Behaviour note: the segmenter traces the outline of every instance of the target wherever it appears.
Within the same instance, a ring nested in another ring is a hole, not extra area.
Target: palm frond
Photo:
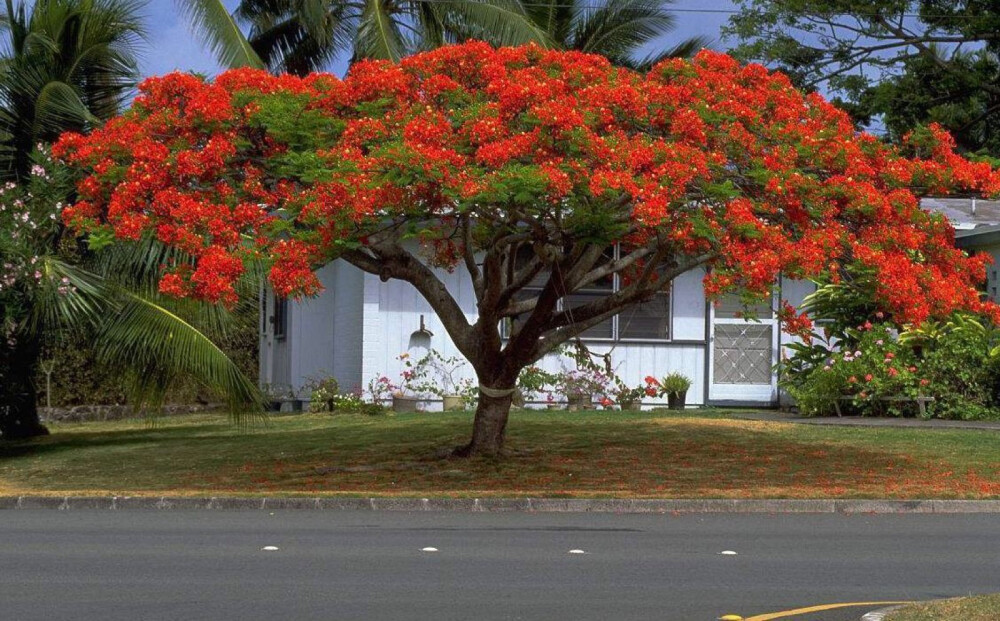
[[[667,59],[674,58],[690,58],[699,51],[709,47],[712,42],[711,38],[698,36],[687,39],[665,50],[652,53],[635,62],[634,67],[640,71],[647,71],[657,64]]]
[[[54,0],[36,3],[29,14],[23,3],[6,2],[10,36],[10,55],[4,60],[0,91],[0,166],[5,178],[24,179],[30,166],[31,153],[37,143],[52,140],[65,130],[85,131],[92,125],[117,113],[130,94],[139,76],[136,58],[138,44],[144,37],[139,0]]]
[[[387,0],[364,0],[364,7],[361,13],[355,37],[354,50],[354,59],[383,59],[397,62],[407,53],[408,43],[396,19],[391,3]]]
[[[543,26],[536,22],[525,10],[524,5],[517,0],[478,0],[470,1],[448,0],[437,0],[442,12],[447,15],[447,26],[465,38],[478,38],[499,46],[519,45],[533,42],[551,48],[554,44],[553,39]]]
[[[99,123],[100,119],[93,115],[72,86],[64,82],[58,81],[49,81],[38,92],[35,103],[34,125],[32,129],[34,135],[39,136],[58,134],[61,128],[77,126],[82,127],[92,123]]]
[[[111,296],[101,280],[98,276],[53,255],[40,256],[40,268],[43,278],[39,291],[28,320],[28,329],[36,333],[42,330],[54,330],[69,329],[84,325],[96,325],[111,302]]]
[[[632,56],[641,46],[672,30],[675,25],[675,18],[666,8],[670,3],[659,0],[610,0],[596,8],[584,8],[579,11],[575,21],[571,47],[577,50],[604,55],[617,64],[632,66],[635,62]]]
[[[540,2],[525,5],[526,14],[559,46],[564,48],[569,47],[574,17],[580,11],[579,4],[576,0],[547,0]]]
[[[123,291],[124,297],[115,315],[103,322],[98,335],[98,355],[101,362],[116,368],[137,370],[131,377],[131,401],[137,408],[145,405],[159,406],[169,385],[179,377],[191,378],[205,387],[218,393],[226,402],[231,416],[239,423],[262,413],[263,398],[255,384],[241,372],[237,365],[206,335],[179,315],[143,296]]]
[[[248,67],[265,68],[265,65],[249,43],[233,17],[228,11],[221,0],[176,0],[179,6],[201,37],[203,42],[225,67]]]
[[[162,275],[161,266],[166,264],[183,263],[193,263],[193,259],[181,251],[161,243],[153,237],[146,237],[136,243],[121,243],[112,245],[102,250],[96,260],[97,273],[109,284],[144,298],[166,308],[188,321],[214,341],[227,337],[237,326],[242,311],[256,311],[256,301],[260,285],[266,280],[266,274],[262,262],[249,263],[245,272],[236,285],[239,301],[236,308],[229,309],[219,304],[209,304],[198,300],[166,298],[159,293],[158,284]]]

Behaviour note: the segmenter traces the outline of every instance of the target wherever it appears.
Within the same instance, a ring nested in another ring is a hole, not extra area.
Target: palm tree
[[[169,382],[184,373],[223,393],[234,413],[253,411],[260,402],[259,392],[209,337],[223,333],[232,315],[228,311],[163,300],[154,289],[155,273],[166,251],[156,243],[109,248],[98,255],[66,238],[54,215],[53,205],[72,196],[72,182],[36,146],[50,141],[66,130],[85,131],[120,112],[139,77],[135,53],[144,36],[138,0],[37,0],[30,11],[25,2],[7,0],[0,24],[6,37],[6,54],[0,58],[0,180],[14,185],[6,190],[0,229],[0,261],[6,273],[0,296],[0,425],[0,439],[16,439],[47,433],[39,421],[33,384],[43,345],[66,327],[91,325],[97,338],[95,350],[108,365],[130,372],[134,404],[159,402]],[[31,225],[14,231],[13,206]]]
[[[548,36],[527,14],[520,0],[242,0],[233,14],[229,13],[220,0],[177,0],[222,64],[229,66],[255,66],[302,75],[321,68],[337,56],[346,55],[353,61],[365,58],[397,60],[413,52],[488,34],[488,40],[497,44],[512,45],[534,42],[549,45]],[[245,37],[238,23],[247,24],[248,33]]]
[[[634,56],[643,46],[674,29],[675,21],[669,10],[672,0],[242,0],[232,15],[219,0],[178,0],[220,61],[227,66],[255,66],[302,75],[321,68],[340,55],[349,55],[350,59],[377,58],[396,60],[410,53],[472,38],[488,41],[496,45],[513,45],[534,42],[550,47],[577,50],[605,55],[617,64],[644,69],[667,57],[687,56],[708,43],[704,38],[692,38],[639,60]],[[239,28],[240,22],[249,26],[246,37]]]
[[[30,12],[25,3],[6,0],[6,14],[1,22],[6,28],[8,54],[0,66],[0,162],[0,174],[22,180],[28,172],[32,150],[40,142],[50,142],[65,130],[82,131],[116,114],[130,95],[139,76],[136,59],[137,47],[144,36],[139,10],[140,4],[134,0],[38,0]]]
[[[665,58],[689,56],[709,43],[702,37],[689,38],[671,47],[650,54],[640,59],[635,56],[644,46],[673,30],[676,25],[674,15],[668,10],[674,0],[605,0],[599,3],[594,0],[531,0],[525,3],[525,11],[551,41],[559,48],[603,55],[617,65],[645,70]]]

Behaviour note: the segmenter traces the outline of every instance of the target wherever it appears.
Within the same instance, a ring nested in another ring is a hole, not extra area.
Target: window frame
[[[272,334],[276,340],[283,340],[287,338],[288,326],[288,299],[279,297],[276,293],[272,294],[273,306],[270,319]]]
[[[674,290],[672,280],[667,291],[659,292],[653,295],[666,295],[668,299],[667,304],[667,334],[666,338],[644,337],[621,337],[620,322],[621,312],[617,313],[607,320],[611,322],[611,337],[581,335],[577,337],[584,341],[599,343],[650,343],[655,344],[673,342],[674,328],[673,324],[674,314]],[[502,320],[501,331],[501,339],[508,340],[511,336],[511,327],[514,319],[509,317]],[[613,279],[611,293],[619,292],[621,284],[621,276],[617,272],[612,275]],[[593,293],[603,291],[599,289],[584,288],[569,294],[582,293]],[[565,297],[561,297],[557,303],[556,309],[561,312],[565,310],[564,303]],[[531,291],[540,292],[543,288],[539,287],[525,286],[520,292]],[[614,260],[618,260],[620,256],[620,244],[614,244]]]

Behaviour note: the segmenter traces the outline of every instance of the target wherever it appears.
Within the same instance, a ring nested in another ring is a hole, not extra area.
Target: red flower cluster
[[[624,212],[633,225],[623,242],[660,244],[674,256],[709,256],[712,269],[704,284],[710,296],[735,288],[766,295],[780,272],[796,279],[833,274],[855,261],[878,272],[880,304],[900,322],[915,322],[962,307],[1000,315],[979,301],[976,285],[984,275],[984,262],[955,250],[949,224],[919,208],[918,192],[966,191],[987,194],[1000,192],[1000,176],[986,164],[970,162],[954,153],[952,139],[937,126],[915,132],[900,149],[855,131],[848,117],[818,95],[802,95],[784,75],[707,50],[692,60],[666,60],[644,75],[614,66],[602,57],[530,46],[496,49],[475,41],[419,54],[396,64],[379,61],[357,63],[344,80],[323,73],[301,78],[245,69],[226,72],[211,83],[191,75],[173,74],[144,81],[132,110],[88,136],[65,134],[53,152],[82,172],[78,203],[64,210],[66,222],[82,232],[110,225],[121,239],[151,234],[191,255],[195,261],[171,267],[163,277],[163,291],[231,302],[240,259],[269,259],[273,286],[282,294],[313,294],[320,286],[311,270],[346,247],[360,247],[390,222],[410,222],[436,263],[457,263],[461,241],[451,234],[455,213],[474,213],[479,220],[528,229],[558,228],[581,213],[595,221]],[[806,332],[809,319],[786,311],[785,324],[797,332]]]

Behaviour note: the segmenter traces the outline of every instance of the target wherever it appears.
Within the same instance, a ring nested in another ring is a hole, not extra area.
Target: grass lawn
[[[905,607],[887,616],[885,621],[994,621],[1000,618],[1000,594],[937,601],[926,604],[918,604]]]
[[[448,459],[446,450],[465,442],[471,430],[471,413],[423,413],[372,417],[312,414],[272,416],[267,424],[245,432],[229,424],[223,414],[161,418],[153,425],[146,421],[51,425],[52,435],[30,443],[0,444],[0,495],[39,493],[63,494],[272,495],[393,495],[638,497],[787,498],[1000,498],[1000,433],[980,431],[828,427],[736,420],[719,411],[693,410],[682,413],[654,412],[632,413],[521,411],[512,413],[504,459]]]

